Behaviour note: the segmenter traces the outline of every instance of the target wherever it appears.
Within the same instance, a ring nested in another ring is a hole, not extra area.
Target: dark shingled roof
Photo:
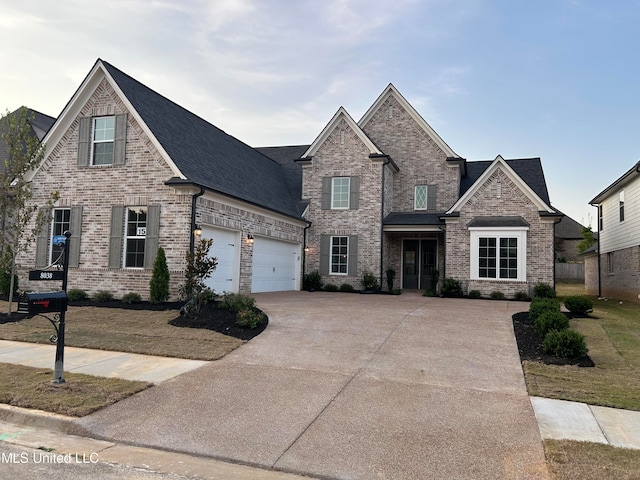
[[[582,230],[583,226],[574,220],[570,217],[565,215],[555,226],[555,236],[567,239],[582,239]],[[597,237],[597,233],[593,234]]]
[[[444,225],[444,221],[440,218],[444,213],[405,212],[394,212],[386,216],[383,221],[384,225]]]
[[[489,228],[498,227],[527,227],[531,225],[519,216],[488,216],[484,217],[476,217],[466,226],[472,228],[491,227]]]
[[[529,159],[514,159],[506,160],[506,162],[539,197],[548,205],[550,205],[550,201],[540,158],[531,158]],[[462,176],[460,187],[460,197],[477,181],[484,172],[494,161],[470,161],[466,163],[466,176]]]
[[[55,121],[56,119],[54,118],[31,109],[27,108],[28,114],[31,118],[30,123],[33,136],[34,135],[41,141],[44,137]],[[4,172],[5,168],[5,161],[8,157],[7,146],[3,139],[0,137],[0,172]],[[3,124],[5,123],[4,116],[2,124],[0,124],[0,133],[4,133],[4,128]],[[11,116],[18,114],[20,109],[10,113]]]
[[[105,67],[145,123],[179,169],[188,180],[206,188],[296,218],[301,218],[298,206],[299,197],[294,197],[286,180],[286,176],[281,165],[201,118],[152,90],[105,61],[101,61]]]

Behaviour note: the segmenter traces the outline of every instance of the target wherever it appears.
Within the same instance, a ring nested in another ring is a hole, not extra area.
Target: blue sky
[[[104,6],[83,0],[0,0],[0,109],[13,111],[22,104],[56,117],[99,57],[252,146],[310,144],[341,105],[358,121],[388,83],[393,83],[457,154],[470,160],[541,157],[553,205],[580,222],[594,224],[595,209],[586,203],[640,159],[640,97],[638,93],[640,0],[503,0],[210,0],[113,0]]]

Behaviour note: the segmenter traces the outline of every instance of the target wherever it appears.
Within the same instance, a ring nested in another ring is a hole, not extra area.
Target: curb
[[[65,434],[70,433],[73,429],[76,418],[34,409],[23,408],[5,404],[0,404],[0,421],[17,425],[38,428]]]

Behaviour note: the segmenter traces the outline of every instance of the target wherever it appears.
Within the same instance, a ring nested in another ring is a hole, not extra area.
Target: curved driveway
[[[258,304],[270,316],[270,324],[263,334],[218,361],[165,382],[77,422],[79,429],[109,439],[168,449],[325,478],[348,479],[548,479],[539,431],[526,390],[511,323],[511,315],[529,306],[520,302],[427,298],[412,292],[397,296],[313,292],[255,294]]]

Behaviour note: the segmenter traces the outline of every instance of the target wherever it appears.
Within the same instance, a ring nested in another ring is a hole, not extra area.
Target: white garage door
[[[211,227],[203,226],[202,238],[213,239],[213,244],[209,252],[210,256],[217,257],[218,263],[211,277],[205,280],[206,285],[217,293],[230,292],[237,292],[239,287],[239,260],[240,238],[239,232]]]
[[[252,292],[262,292],[296,290],[298,285],[300,249],[300,245],[266,238],[256,237],[254,241],[253,249],[252,286]]]

